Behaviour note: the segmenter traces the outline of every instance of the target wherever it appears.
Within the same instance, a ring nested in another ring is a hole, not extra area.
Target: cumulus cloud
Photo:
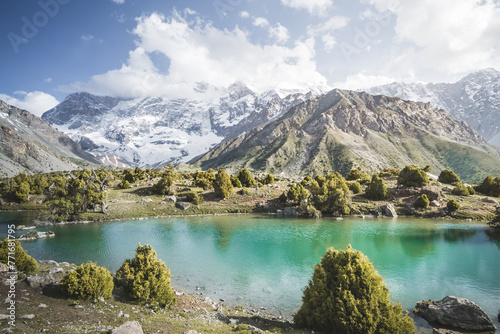
[[[289,32],[287,28],[278,23],[275,27],[270,27],[269,32],[270,36],[276,40],[276,42],[280,43],[284,43],[288,41],[290,37]]]
[[[249,33],[237,27],[233,29],[217,29],[210,23],[200,19],[188,21],[176,13],[167,18],[157,13],[147,16],[143,16],[137,19],[137,25],[133,32],[137,37],[137,49],[130,51],[128,62],[120,68],[92,77],[89,82],[77,83],[60,88],[64,91],[86,91],[97,94],[129,97],[146,96],[188,97],[193,94],[193,87],[201,81],[216,87],[226,87],[237,81],[245,82],[250,88],[260,91],[271,89],[283,82],[294,83],[303,83],[326,84],[326,78],[317,71],[315,62],[314,39],[310,38],[300,41],[296,41],[291,48],[276,44],[263,45],[253,44],[249,39]],[[168,74],[160,73],[148,55],[154,53],[164,54],[170,61]],[[284,28],[276,32],[277,38],[283,40],[288,38]]]
[[[240,13],[240,17],[245,18],[251,17],[250,16],[249,12],[245,11],[241,11]]]
[[[253,22],[253,25],[260,27],[265,27],[269,26],[269,24],[268,20],[262,17],[256,17]]]
[[[28,92],[20,91],[13,93],[19,97],[14,97],[4,94],[0,94],[0,99],[11,105],[18,107],[18,108],[27,110],[37,116],[41,116],[44,112],[56,106],[59,102],[56,98],[49,94],[39,91]]]
[[[441,70],[450,74],[460,73],[487,67],[500,67],[500,20],[500,4],[492,0],[465,0],[461,1],[447,0],[436,1],[430,0],[415,1],[407,0],[370,0],[371,4],[379,11],[391,11],[397,18],[395,29],[397,39],[402,42],[411,42],[416,48],[406,50],[416,61],[415,65],[420,67]],[[404,57],[399,59],[405,61]]]
[[[297,9],[305,9],[311,14],[325,15],[327,10],[332,7],[334,1],[330,0],[281,0],[281,3],[286,6]]]
[[[122,4],[126,1],[124,0],[112,0],[113,2],[118,4]]]
[[[94,37],[93,35],[82,35],[81,38],[84,41],[89,41],[95,38]]]

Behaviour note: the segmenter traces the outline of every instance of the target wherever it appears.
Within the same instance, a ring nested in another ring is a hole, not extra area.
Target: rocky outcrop
[[[130,321],[126,322],[120,326],[115,328],[111,331],[111,334],[144,334],[144,333],[140,324],[138,321]]]
[[[389,217],[398,217],[398,215],[393,205],[394,204],[389,203],[385,205],[384,205],[380,208],[383,215]]]
[[[471,332],[494,331],[495,327],[489,318],[478,305],[464,298],[460,298],[453,296],[448,296],[439,301],[422,301],[417,303],[414,313],[428,321],[432,326],[442,328]]]
[[[42,287],[47,286],[53,284],[59,283],[59,281],[54,277],[52,273],[48,272],[44,273],[42,273],[38,275],[32,275],[27,277],[27,281],[30,286],[33,287]]]

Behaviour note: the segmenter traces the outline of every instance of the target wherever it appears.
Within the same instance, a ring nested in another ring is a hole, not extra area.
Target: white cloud
[[[336,82],[333,86],[337,88],[343,89],[354,90],[370,88],[370,87],[388,84],[393,82],[398,81],[397,79],[392,77],[380,76],[366,75],[362,73],[357,74],[348,76],[345,81],[341,82]]]
[[[245,11],[241,11],[240,13],[240,17],[245,18],[251,17],[250,16],[249,12]]]
[[[49,77],[47,77],[47,78],[43,80],[47,83],[51,83],[53,80],[53,78]]]
[[[286,42],[289,40],[290,36],[289,32],[287,28],[278,23],[275,27],[270,27],[269,32],[270,36],[276,40],[276,42],[280,43],[281,44]]]
[[[311,14],[326,15],[326,11],[333,6],[333,0],[281,0],[281,3],[286,6],[297,9],[303,9],[307,10]]]
[[[198,13],[196,11],[191,9],[192,8],[187,8],[183,11],[188,15],[194,15]]]
[[[122,4],[126,1],[124,0],[112,0],[113,2],[118,4]]]
[[[416,47],[406,52],[415,60],[414,66],[441,71],[451,74],[462,73],[486,67],[500,67],[500,19],[500,4],[492,0],[463,0],[459,1],[449,0],[423,0],[419,1],[403,0],[398,1],[390,0],[369,0],[378,11],[389,11],[396,15],[397,19],[395,29],[398,41],[411,43]],[[408,62],[405,58],[399,57],[400,61]]]
[[[268,20],[262,17],[258,17],[254,19],[253,24],[255,26],[261,27],[265,27],[269,26],[269,24]]]
[[[345,17],[339,16],[334,16],[328,20],[315,25],[309,25],[307,28],[307,32],[309,36],[320,36],[324,46],[325,50],[330,51],[337,43],[334,34],[335,31],[347,26],[349,19]]]
[[[18,98],[14,97],[4,94],[0,94],[0,99],[11,105],[13,105],[21,109],[27,110],[37,116],[41,116],[44,112],[56,106],[59,102],[56,98],[49,94],[42,92],[38,91],[34,91],[29,93],[21,91],[13,93],[19,96]]]
[[[133,32],[139,38],[136,42],[137,48],[130,52],[129,59],[121,68],[92,77],[90,81],[85,83],[77,83],[60,88],[65,91],[87,91],[91,93],[130,97],[147,96],[187,97],[194,95],[192,87],[198,82],[205,82],[217,87],[226,87],[237,81],[241,81],[258,91],[270,89],[283,82],[296,83],[326,83],[326,78],[317,71],[314,56],[314,39],[310,38],[303,41],[296,41],[292,47],[286,47],[275,44],[263,45],[250,43],[248,33],[235,26],[234,30],[216,28],[210,23],[199,19],[188,22],[175,11],[173,16],[168,18],[156,13],[137,19],[137,26]],[[159,73],[150,58],[148,53],[159,53],[164,55],[171,61],[167,74]],[[283,40],[285,36],[284,29],[276,35]]]
[[[95,38],[93,37],[95,36],[88,34],[90,35],[82,35],[81,38],[83,41],[89,41]]]

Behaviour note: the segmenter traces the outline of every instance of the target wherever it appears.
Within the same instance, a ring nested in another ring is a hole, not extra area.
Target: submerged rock
[[[414,313],[428,321],[433,326],[466,331],[494,331],[495,327],[490,319],[478,305],[464,298],[460,298],[453,296],[448,296],[439,301],[422,301],[417,303]]]

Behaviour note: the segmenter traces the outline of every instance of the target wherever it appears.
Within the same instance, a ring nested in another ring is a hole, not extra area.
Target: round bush
[[[148,303],[162,307],[169,306],[175,304],[176,298],[170,284],[170,271],[163,261],[159,260],[151,245],[142,246],[139,244],[134,259],[127,259],[116,273],[116,278],[119,283],[124,286],[130,298],[141,303]]]
[[[96,299],[101,297],[106,298],[111,297],[114,286],[113,278],[109,271],[106,268],[98,266],[95,263],[89,262],[79,266],[74,270],[65,275],[61,282],[61,286],[63,290],[68,297],[83,299]]]
[[[430,182],[426,172],[416,166],[410,165],[404,168],[399,174],[398,179],[398,184],[408,187],[421,187],[428,184]]]
[[[9,240],[6,237],[0,244],[0,262],[8,265],[8,259],[9,253],[14,252],[14,262],[16,266],[18,271],[24,272],[25,274],[29,274],[35,271],[39,267],[35,259],[27,254],[27,253],[22,247],[20,243],[17,239]]]
[[[221,199],[227,198],[231,193],[232,195],[233,187],[230,177],[224,169],[221,169],[216,175],[213,184],[214,190],[217,197]]]
[[[438,180],[438,181],[442,183],[451,184],[456,182],[460,182],[460,178],[451,170],[442,170],[440,174]]]
[[[447,203],[447,207],[450,212],[452,212],[456,211],[460,208],[460,204],[457,201],[453,200],[449,200]]]
[[[330,248],[315,267],[312,279],[303,294],[303,304],[294,317],[295,323],[300,327],[304,327],[327,333],[414,333],[414,327],[413,320],[408,316],[408,312],[403,313],[401,303],[393,304],[389,297],[389,291],[383,282],[381,277],[367,257],[360,252],[353,249],[349,245],[345,251],[340,251]]]
[[[416,199],[415,203],[415,207],[418,208],[426,209],[428,208],[430,204],[430,200],[428,198],[426,194],[422,194]]]
[[[380,178],[378,174],[374,174],[372,177],[371,181],[367,187],[365,192],[365,196],[370,199],[375,200],[385,200],[390,198],[391,197],[390,193],[385,184],[383,180]]]

